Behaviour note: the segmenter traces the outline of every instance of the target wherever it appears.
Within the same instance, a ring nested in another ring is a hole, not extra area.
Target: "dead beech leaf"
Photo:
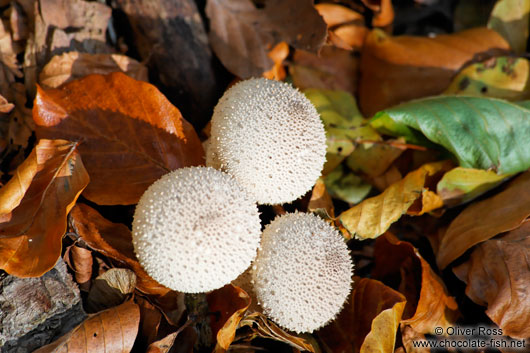
[[[329,31],[328,35],[328,39],[331,40],[332,44],[340,48],[347,49],[360,49],[363,45],[365,36],[368,34],[368,30],[365,26],[364,20],[364,16],[359,13],[341,5],[328,3],[320,3],[315,5],[315,7],[326,23]],[[337,37],[341,43],[337,43],[334,39],[333,36]],[[342,47],[341,42],[348,46],[348,48]]]
[[[75,230],[91,249],[100,253],[124,266],[134,271],[137,277],[136,288],[141,292],[150,296],[153,303],[161,309],[170,324],[177,326],[184,309],[183,298],[183,293],[173,291],[161,285],[150,277],[138,262],[135,256],[132,241],[131,231],[125,225],[118,223],[113,223],[104,218],[95,209],[83,204],[77,204],[72,210],[70,215],[72,225]]]
[[[379,9],[376,11],[372,20],[372,25],[375,27],[384,27],[388,26],[393,23],[394,17],[394,12],[392,2],[391,0],[381,0],[380,3]]]
[[[404,309],[406,301],[403,295],[380,282],[372,279],[355,277],[353,290],[343,309],[335,320],[316,332],[326,351],[331,352],[374,352],[389,353],[393,352],[399,323]]]
[[[366,38],[363,48],[360,69],[363,74],[359,83],[359,98],[360,108],[366,116],[371,116],[376,112],[402,102],[417,98],[439,94],[448,87],[454,74],[468,61],[472,59],[475,55],[495,49],[509,50],[508,44],[499,34],[486,28],[476,28],[448,35],[440,35],[435,38],[407,36],[400,36],[392,37],[377,29],[372,31]]]
[[[487,305],[486,314],[503,330],[502,334],[521,339],[530,337],[530,297],[528,293],[528,285],[530,281],[530,220],[526,220],[519,228],[513,230],[502,236],[485,241],[474,249],[469,260],[453,269],[458,278],[467,284],[466,295],[479,305]]]
[[[138,305],[131,301],[129,301],[116,307],[91,315],[80,325],[67,334],[50,344],[40,348],[33,352],[38,353],[87,352],[118,353],[129,352],[132,348],[138,331],[139,315],[139,310]]]
[[[212,330],[212,334],[216,336],[217,340],[216,346],[214,352],[226,352],[234,339],[236,330],[244,314],[249,307],[251,300],[248,294],[241,288],[229,284],[221,288],[212,292],[207,295],[208,306],[211,313],[218,313],[210,323]]]
[[[457,304],[453,297],[449,296],[446,288],[443,282],[419,253],[417,249],[410,243],[398,240],[395,236],[387,232],[376,240],[374,255],[376,264],[371,276],[384,282],[401,277],[401,282],[398,290],[403,293],[407,299],[407,305],[401,321],[401,325],[410,325],[418,333],[429,333],[433,334],[436,327],[446,328],[454,324],[459,313]]]
[[[249,335],[253,338],[257,336],[282,342],[288,344],[292,347],[301,351],[308,351],[313,353],[317,352],[310,342],[302,337],[295,336],[285,331],[270,320],[263,314],[259,312],[256,312],[244,317],[240,322],[239,327],[243,327],[248,326],[253,332]]]
[[[72,210],[70,216],[73,227],[77,233],[90,248],[106,256],[115,260],[133,270],[137,277],[137,289],[144,293],[163,296],[171,290],[161,285],[150,277],[141,266],[136,259],[133,248],[131,231],[125,225],[118,223],[113,223],[104,218],[94,209],[84,204],[77,204]]]
[[[74,51],[55,56],[45,65],[39,75],[39,82],[43,88],[55,88],[63,84],[83,77],[92,74],[99,74],[103,75],[115,72],[122,72],[135,79],[141,81],[148,81],[148,74],[147,69],[144,65],[133,59],[124,55],[116,54],[93,54],[77,52]]]
[[[93,262],[92,253],[90,250],[74,245],[68,248],[68,252],[69,258],[70,256],[69,262],[74,271],[74,276],[75,280],[79,285],[81,290],[86,291],[90,290],[90,282],[92,275],[92,270]]]
[[[334,218],[334,206],[331,197],[327,191],[324,181],[320,177],[316,182],[313,188],[308,206],[308,211],[317,213],[325,218]]]
[[[353,55],[351,51],[327,45],[321,48],[319,55],[300,50],[296,50],[293,57],[293,62],[290,66],[289,71],[293,78],[293,82],[295,86],[302,90],[310,88],[337,90],[342,90],[354,94],[357,90],[357,83],[359,63],[359,59]]]
[[[121,268],[112,268],[100,275],[94,280],[84,306],[88,313],[94,313],[122,304],[126,299],[128,295],[134,292],[136,284],[136,276],[132,270]]]
[[[432,192],[425,196],[423,195],[429,191],[426,186],[431,184],[431,179],[436,179],[439,174],[451,169],[452,163],[448,161],[443,161],[426,164],[416,170],[409,173],[402,179],[388,187],[384,192],[377,196],[366,199],[357,205],[344,212],[338,217],[341,223],[348,231],[350,235],[360,239],[375,238],[385,232],[393,222],[397,221],[403,214],[407,213],[415,215],[420,215],[435,209],[443,205],[440,199],[435,197]]]
[[[285,79],[286,73],[284,65],[284,61],[289,54],[289,46],[284,42],[280,42],[267,54],[274,64],[270,70],[263,73],[263,77],[268,79],[272,79],[281,81]]]
[[[91,178],[91,183],[84,192],[84,196],[94,202],[105,205],[137,203],[146,188],[162,175],[177,168],[202,164],[204,160],[204,156],[201,144],[192,126],[183,118],[178,109],[171,104],[155,87],[147,83],[135,80],[122,73],[113,73],[105,76],[93,75],[65,84],[62,88],[45,90],[38,88],[33,111],[33,117],[37,126],[36,131],[38,138],[66,138],[76,141],[80,141],[79,150]]]
[[[443,269],[473,246],[491,238],[498,234],[517,228],[530,214],[530,172],[527,171],[509,183],[505,189],[493,197],[471,204],[454,219],[442,238],[436,255],[438,266]]]
[[[310,51],[316,53],[324,43],[326,36],[326,25],[310,1],[302,0],[285,1],[281,0],[269,0],[264,3],[264,7],[259,9],[249,0],[208,0],[206,6],[206,14],[210,21],[210,30],[209,37],[212,48],[223,64],[229,71],[241,78],[248,78],[254,76],[260,76],[265,71],[270,70],[273,65],[272,61],[266,53],[282,40],[295,48]],[[292,18],[303,18],[303,21],[293,21]]]
[[[11,34],[3,21],[0,21],[0,91],[0,95],[7,96],[13,83],[15,82],[15,78],[23,76],[19,69],[19,65],[17,61],[16,54],[13,45]]]
[[[14,108],[14,104],[8,102],[4,97],[0,95],[0,113],[4,114],[8,113]]]
[[[66,230],[67,215],[81,193],[90,180],[77,151],[77,144],[63,140],[40,140],[26,160],[19,166],[10,181],[0,189],[0,268],[12,275],[20,277],[38,277],[53,268],[61,253],[62,238]]]

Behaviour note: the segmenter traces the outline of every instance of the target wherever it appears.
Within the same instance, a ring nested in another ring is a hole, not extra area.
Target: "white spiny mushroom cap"
[[[136,208],[133,224],[133,244],[140,263],[151,277],[160,283],[174,290],[190,293],[205,292],[219,288],[230,282],[247,269],[254,258],[259,244],[261,226],[256,203],[237,183],[230,175],[212,168],[200,167],[178,169],[165,175],[149,187],[141,198]]]
[[[207,157],[207,161],[214,161],[218,158],[221,164],[221,168],[233,176],[261,204],[277,204],[293,201],[310,190],[319,176],[325,162],[326,146],[325,131],[317,111],[310,101],[300,92],[289,84],[277,81],[258,78],[239,82],[225,93],[215,108],[212,120],[212,138],[216,140],[211,142]]]
[[[278,217],[265,228],[257,257],[252,267],[252,276],[256,295],[264,312],[280,326],[296,332],[310,332],[323,326],[337,316],[350,292],[353,268],[349,251],[342,237],[337,230],[315,215],[307,213],[294,213]]]

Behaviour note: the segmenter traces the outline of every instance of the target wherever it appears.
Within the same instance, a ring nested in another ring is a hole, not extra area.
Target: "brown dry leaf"
[[[128,269],[120,268],[112,268],[100,275],[94,280],[84,304],[84,307],[88,313],[94,313],[122,304],[130,294],[134,292],[136,285],[136,276],[134,272]]]
[[[288,44],[284,42],[280,42],[267,54],[274,64],[272,68],[268,71],[264,72],[262,76],[268,79],[272,79],[281,81],[285,79],[286,75],[286,71],[284,65],[284,61],[289,54],[289,48]]]
[[[146,348],[151,344],[156,341],[158,335],[161,322],[162,318],[162,314],[148,299],[141,296],[135,296],[135,302],[139,305],[140,311],[140,315],[139,336],[136,345],[144,350]]]
[[[467,283],[466,293],[476,304],[489,306],[485,313],[503,330],[503,335],[521,339],[530,337],[530,299],[528,288],[530,281],[530,220],[526,220],[520,227],[500,237],[488,240],[474,249],[469,260],[453,269],[458,278]]]
[[[11,90],[9,96],[15,105],[9,116],[9,123],[7,135],[7,139],[8,139],[12,149],[19,148],[24,149],[28,146],[28,141],[35,128],[30,109],[26,108],[26,91],[24,85],[18,82],[16,82],[11,85]]]
[[[435,185],[442,173],[452,168],[452,163],[448,161],[427,163],[415,171],[409,173],[402,179],[388,187],[384,192],[377,196],[365,200],[339,215],[340,222],[348,231],[350,235],[360,239],[375,238],[384,233],[392,223],[398,220],[403,214],[420,215],[442,206],[443,202],[433,193],[428,189],[431,184]]]
[[[146,352],[149,353],[194,353],[194,345],[198,338],[197,333],[194,328],[188,326],[182,330],[182,332],[177,331],[149,345]]]
[[[40,0],[34,4],[36,9],[28,16],[34,16],[34,31],[30,34],[26,46],[24,61],[24,77],[26,87],[31,96],[35,95],[35,85],[40,71],[49,60],[57,54],[69,51],[75,51],[93,53],[111,53],[113,49],[106,44],[107,27],[111,16],[112,9],[108,6],[99,2],[76,0]]]
[[[77,151],[77,143],[61,140],[40,140],[26,160],[19,166],[10,181],[0,189],[0,268],[12,275],[20,277],[38,277],[53,268],[61,253],[63,236],[66,230],[68,213],[90,180]]]
[[[183,118],[178,109],[171,104],[154,86],[131,78],[122,73],[113,73],[105,76],[92,75],[66,84],[57,89],[44,90],[39,88],[35,102],[33,113],[38,138],[66,138],[76,141],[80,141],[79,150],[91,178],[91,182],[84,193],[85,197],[99,204],[111,205],[118,204],[135,204],[149,185],[166,173],[178,168],[203,164],[204,155],[200,141],[192,126]]]
[[[121,304],[121,305],[90,316],[80,325],[54,342],[35,351],[35,353],[100,352],[98,353],[117,353],[130,352],[133,346],[138,331],[139,315],[139,310],[138,305],[131,301]]]
[[[22,77],[22,73],[19,69],[19,65],[17,61],[16,54],[14,50],[11,34],[1,19],[0,22],[0,95],[8,97],[11,86],[15,81],[15,77]]]
[[[343,49],[360,49],[363,45],[364,39],[368,33],[368,29],[364,26],[364,16],[346,7],[337,4],[325,3],[315,4],[315,7],[328,26],[329,32],[328,34],[332,44]],[[341,42],[337,43],[334,39],[335,36]],[[345,44],[347,48],[342,46],[341,43]]]
[[[273,62],[267,55],[268,51],[278,43],[284,41],[295,48],[310,51],[316,53],[324,43],[327,32],[326,24],[310,1],[302,0],[285,1],[281,0],[271,0],[264,3],[264,7],[258,9],[251,0],[208,0],[206,6],[206,14],[210,20],[210,43],[214,51],[226,68],[234,74],[242,78],[248,78],[254,76],[260,76],[263,72],[271,69]],[[303,21],[293,21],[292,18],[303,18]]]
[[[226,352],[234,339],[236,330],[244,314],[249,307],[251,300],[248,294],[241,288],[229,284],[208,294],[207,297],[209,312],[216,314],[210,322],[212,330],[212,334],[216,336],[217,342],[214,352]]]
[[[401,325],[409,325],[418,333],[429,333],[433,334],[436,327],[446,328],[454,324],[459,314],[458,307],[453,297],[450,297],[442,280],[432,269],[413,245],[407,242],[398,240],[395,236],[387,232],[376,240],[374,253],[375,261],[375,267],[372,273],[373,278],[395,283],[395,279],[401,277],[401,282],[399,286],[399,291],[404,294],[407,299],[407,304]]]
[[[135,79],[141,81],[148,81],[148,75],[147,68],[141,63],[127,56],[118,54],[92,54],[76,52],[69,52],[61,55],[54,56],[44,67],[39,76],[39,82],[43,88],[55,88],[67,82],[92,74],[99,74],[103,75],[115,72],[122,72]]]
[[[93,262],[92,253],[90,250],[74,245],[69,248],[69,253],[70,263],[74,271],[74,276],[75,280],[79,285],[81,290],[88,291],[90,288],[90,282],[92,275],[92,270]]]
[[[493,197],[471,204],[454,219],[442,238],[436,255],[438,266],[443,269],[473,246],[491,238],[498,234],[517,228],[530,214],[530,172],[527,171],[514,180],[502,191]]]
[[[264,338],[276,340],[288,344],[295,349],[302,351],[307,351],[315,353],[316,351],[312,344],[307,340],[302,337],[298,337],[285,331],[270,320],[263,314],[259,312],[256,312],[244,317],[240,322],[239,328],[247,326],[252,330],[251,337],[253,338],[257,336]]]
[[[370,279],[355,277],[353,290],[343,309],[337,318],[328,325],[320,329],[317,334],[325,350],[329,352],[383,352],[388,353],[393,352],[397,331],[406,301],[403,295],[378,281]]]
[[[310,88],[340,90],[355,94],[357,87],[357,83],[359,59],[355,57],[351,51],[331,46],[324,46],[318,55],[296,49],[293,58],[293,62],[290,66],[289,71],[293,78],[293,82],[295,86],[302,90]]]
[[[308,211],[316,213],[326,218],[334,218],[334,206],[331,197],[327,191],[324,181],[320,177],[316,182],[313,188],[308,206]]]
[[[113,223],[104,218],[95,209],[83,204],[78,204],[72,209],[71,216],[71,222],[74,229],[90,248],[116,261],[126,267],[134,271],[137,277],[137,281],[136,288],[141,292],[149,295],[155,305],[160,307],[169,323],[177,326],[184,309],[183,300],[183,294],[171,290],[161,285],[150,277],[141,266],[136,259],[133,248],[131,231],[124,225],[119,223]]]
[[[372,25],[375,27],[384,27],[388,26],[393,23],[394,17],[394,12],[391,0],[381,0],[380,3],[379,9],[376,11],[372,20]]]
[[[439,94],[448,87],[454,74],[467,62],[471,60],[475,55],[496,49],[509,50],[508,44],[499,34],[486,28],[476,28],[449,35],[442,35],[432,38],[425,37],[403,36],[392,37],[377,29],[372,31],[367,37],[363,48],[360,69],[363,74],[359,83],[359,98],[360,108],[366,116],[371,116],[378,111],[402,102],[417,98]]]
[[[9,113],[14,107],[14,104],[8,102],[7,99],[0,95],[0,113],[5,114]]]

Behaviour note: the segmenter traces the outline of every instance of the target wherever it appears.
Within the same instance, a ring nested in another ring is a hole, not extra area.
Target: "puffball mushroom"
[[[342,308],[351,290],[353,267],[348,248],[339,232],[316,215],[307,213],[295,213],[278,216],[263,231],[260,249],[252,268],[252,278],[257,298],[265,314],[282,327],[299,333],[310,332],[323,326],[335,318]]]
[[[230,174],[261,204],[278,204],[293,201],[310,190],[320,175],[325,161],[326,149],[326,140],[324,127],[314,106],[303,94],[287,83],[261,78],[257,78],[239,82],[226,91],[215,108],[211,123],[211,141],[207,153],[207,165],[214,166],[220,165],[222,169]]]
[[[247,269],[254,258],[259,244],[261,228],[257,205],[230,175],[212,168],[202,167],[191,167],[178,169],[163,176],[146,190],[136,208],[133,223],[133,243],[139,262],[153,279],[173,290],[189,293],[205,292],[219,288],[230,282]]]

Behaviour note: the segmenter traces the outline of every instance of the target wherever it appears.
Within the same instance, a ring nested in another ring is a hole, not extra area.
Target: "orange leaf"
[[[391,0],[381,0],[380,6],[378,10],[374,15],[372,22],[373,27],[384,27],[389,25],[393,23],[394,17],[394,11]]]
[[[65,138],[80,142],[79,149],[91,178],[91,183],[84,192],[84,196],[99,204],[136,204],[146,188],[161,176],[171,170],[182,167],[202,164],[204,156],[201,144],[191,125],[185,120],[177,109],[153,86],[147,83],[135,80],[121,73],[113,73],[105,76],[92,75],[66,84],[57,89],[45,90],[38,88],[33,111],[33,117],[37,126],[36,131],[38,138]]]
[[[89,177],[77,152],[77,144],[62,140],[40,140],[29,156],[17,169],[14,176],[0,191],[0,268],[13,275],[20,277],[39,277],[53,267],[61,254],[62,244],[62,237],[66,230],[68,213],[89,181]]]
[[[447,328],[453,324],[458,315],[458,307],[453,297],[449,296],[443,281],[434,272],[412,244],[399,240],[390,233],[386,233],[376,240],[374,253],[375,261],[375,266],[372,276],[383,281],[401,276],[401,283],[398,289],[407,297],[407,303],[402,324],[409,325],[418,333],[434,333],[435,327]]]
[[[380,30],[374,30],[367,36],[362,50],[361,69],[362,74],[359,85],[359,106],[365,115],[370,116],[379,111],[396,104],[416,98],[439,94],[448,87],[454,74],[468,61],[472,59],[476,54],[493,49],[509,49],[507,42],[497,33],[486,28],[477,28],[449,35],[440,35],[434,38],[405,36],[390,37]]]
[[[393,352],[396,338],[396,334],[406,301],[403,295],[378,281],[370,279],[355,277],[354,282],[354,287],[345,307],[334,321],[321,329],[317,333],[327,351],[334,352]]]
[[[251,302],[249,295],[241,288],[229,284],[208,294],[207,299],[210,312],[215,313],[219,313],[219,317],[212,319],[211,323],[212,333],[216,336],[217,340],[215,352],[226,352],[235,337],[235,332],[244,314],[248,308]]]
[[[443,269],[474,245],[489,239],[496,235],[517,228],[530,214],[530,172],[526,172],[515,179],[501,192],[490,198],[472,204],[459,214],[452,222],[441,240],[437,255],[438,266]]]
[[[463,281],[467,283],[466,293],[476,304],[489,306],[485,313],[503,330],[504,335],[522,339],[530,337],[530,297],[528,293],[528,285],[530,281],[530,268],[529,264],[530,252],[530,220],[526,220],[520,227],[498,238],[491,239],[481,244],[472,252],[470,260],[454,268],[454,273]]]
[[[82,352],[117,353],[129,352],[132,348],[137,335],[140,315],[138,305],[130,301],[115,307],[92,315],[81,324],[65,335],[61,337],[56,341],[35,351],[35,353],[70,353]]]

